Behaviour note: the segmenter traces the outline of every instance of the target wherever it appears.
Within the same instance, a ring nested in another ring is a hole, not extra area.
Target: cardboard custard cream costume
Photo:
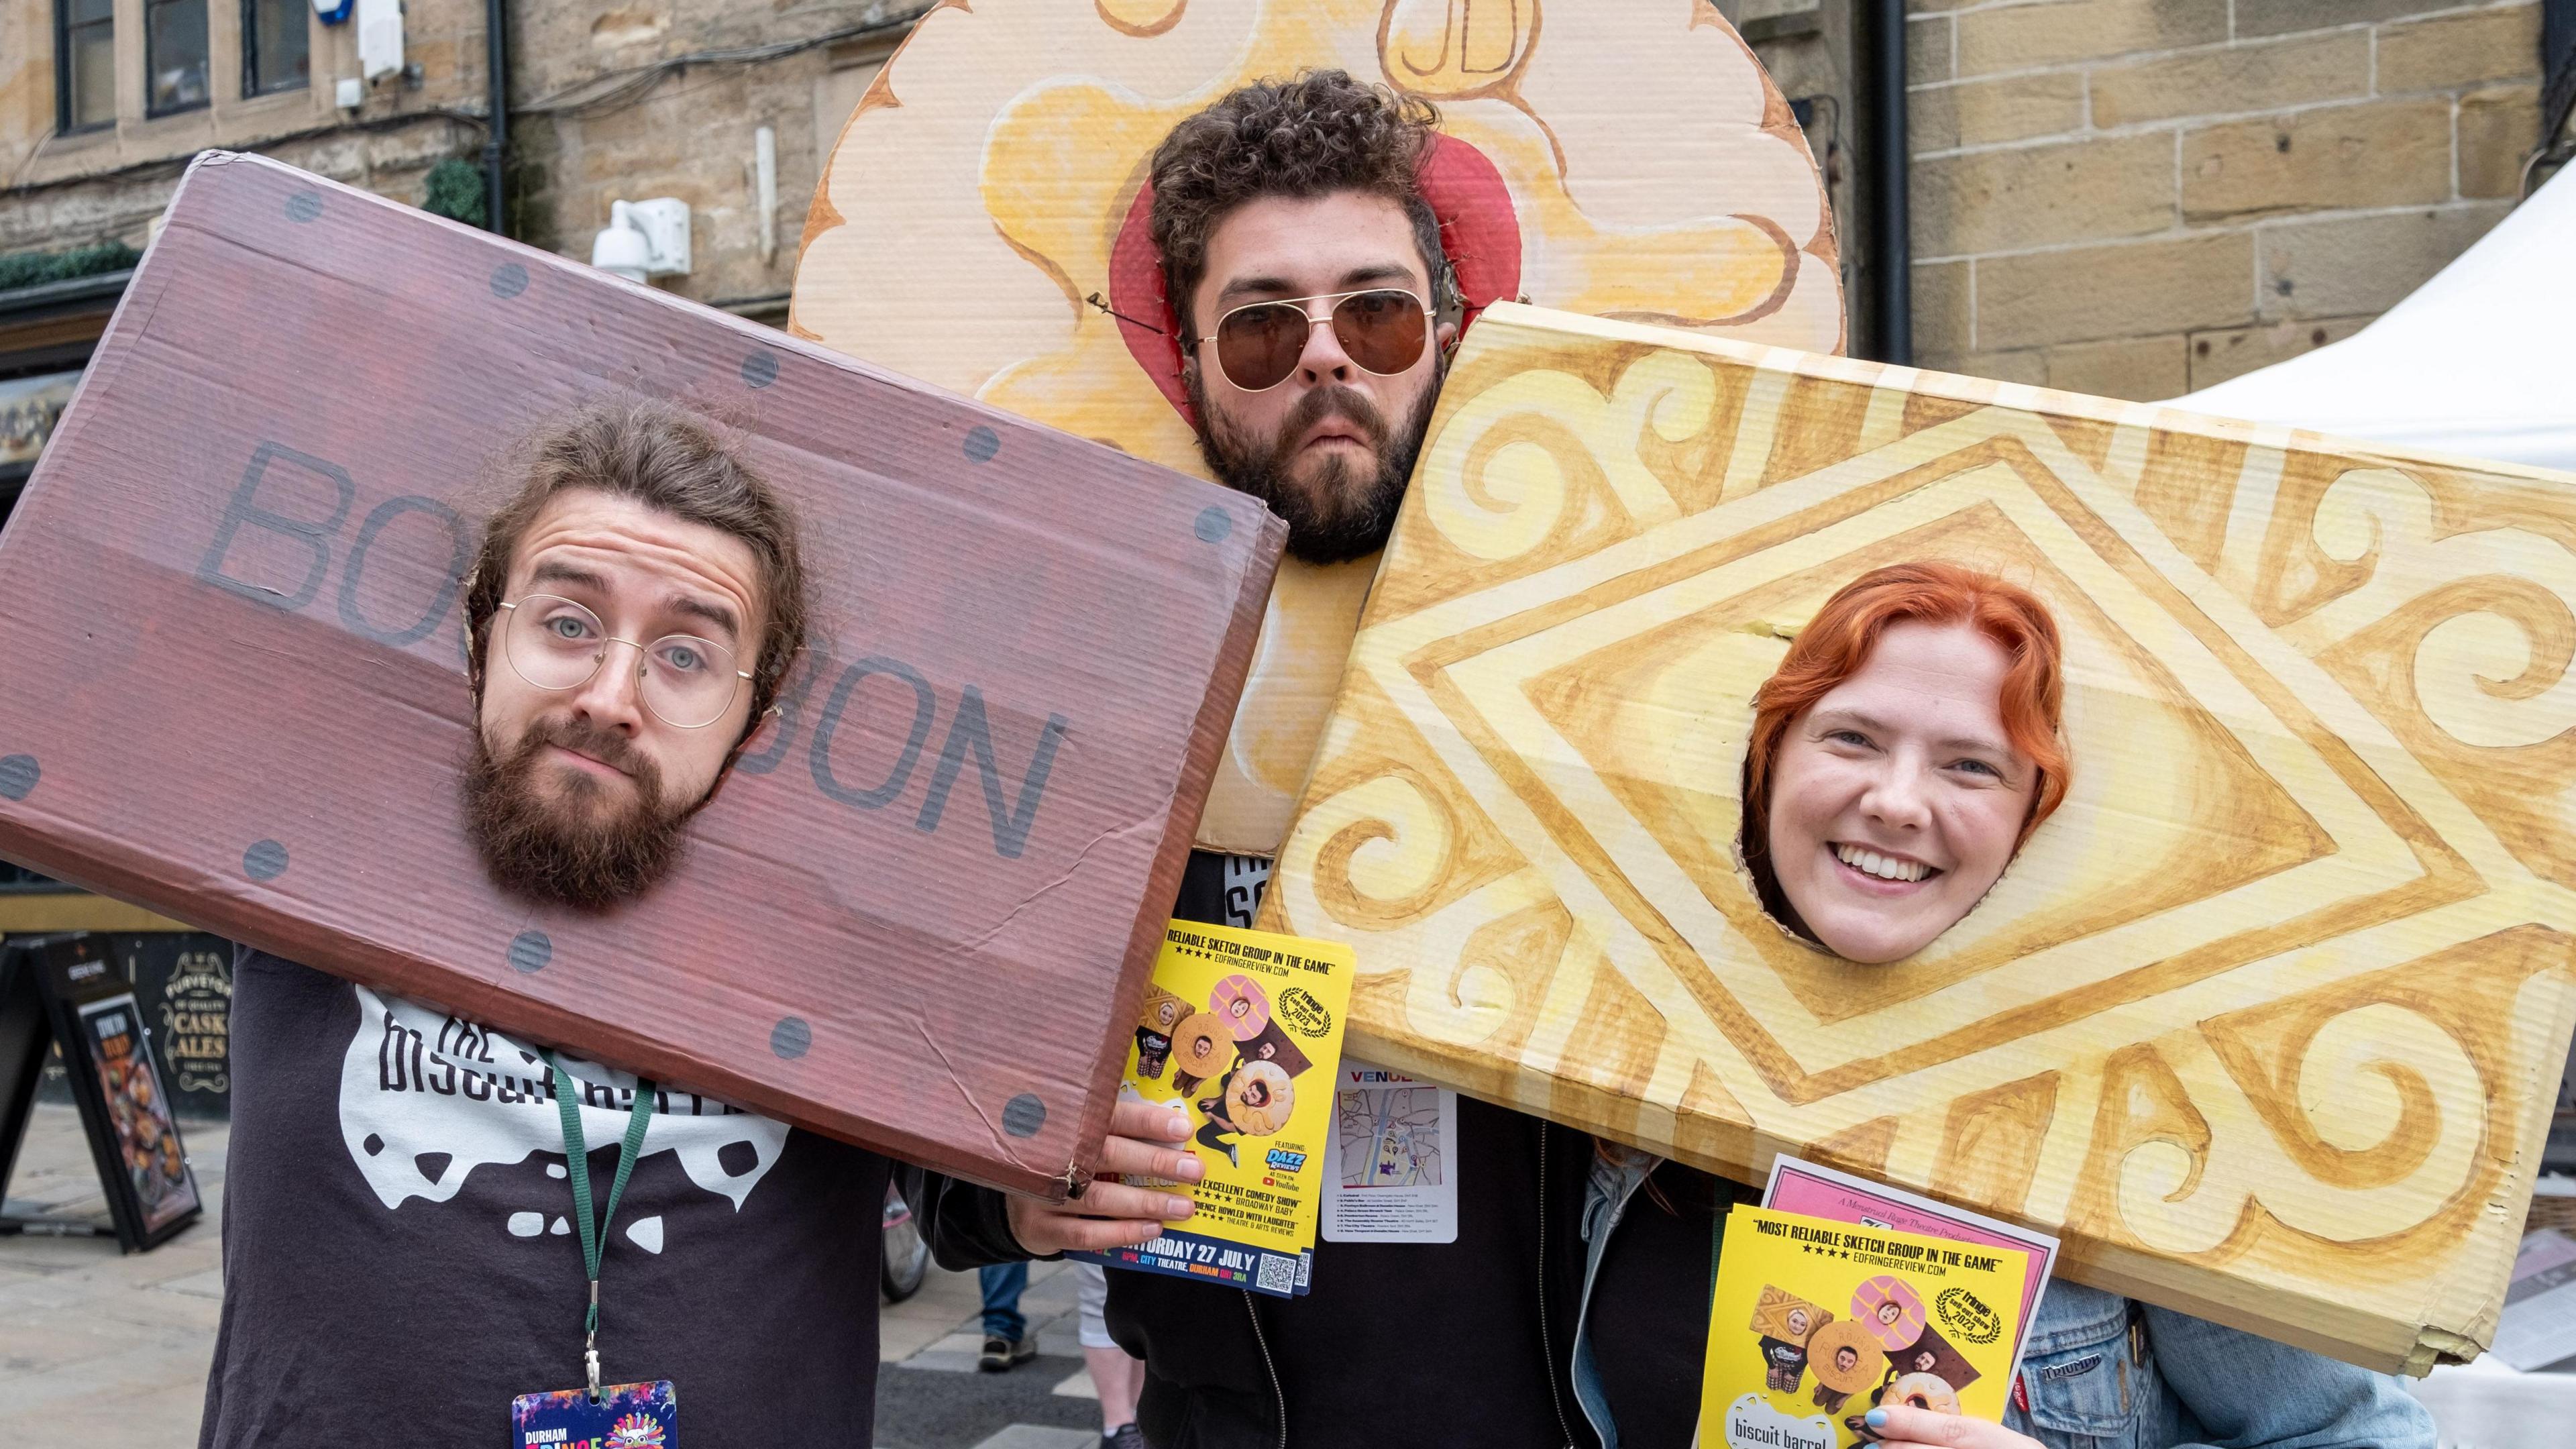
[[[808,222],[789,327],[800,336],[1186,472],[1206,475],[1185,410],[1177,323],[1148,233],[1147,160],[1176,123],[1245,83],[1330,66],[1438,107],[1442,140],[1420,173],[1471,322],[1490,302],[1514,299],[1815,351],[1839,351],[1844,329],[1834,239],[1817,169],[1787,105],[1740,38],[1707,0],[1637,4],[1534,0],[979,0],[932,9],[861,100],[826,167]],[[1310,762],[1377,559],[1325,566],[1285,562],[1197,840],[1208,851],[1273,855]]]
[[[994,1185],[1056,1195],[1096,1151],[1285,530],[1257,502],[639,286],[260,158],[211,153],[194,163],[0,544],[0,629],[13,686],[0,701],[0,855],[298,961],[763,1114]],[[623,393],[670,399],[736,428],[744,457],[796,506],[817,610],[782,706],[692,826],[688,860],[643,899],[597,916],[498,895],[464,836],[457,790],[472,725],[460,593],[478,521],[518,480],[489,476],[521,433],[569,403]]]
[[[1355,944],[1352,1050],[1371,1059],[1751,1182],[1783,1150],[2062,1235],[2061,1275],[2384,1370],[2478,1353],[2493,1331],[2576,1008],[2575,759],[2576,478],[2374,451],[2311,434],[1498,305],[1458,352],[1260,925]],[[1915,956],[1876,967],[1836,959],[1769,920],[1739,864],[1740,788],[1754,695],[1823,600],[1874,567],[1951,560],[2034,590],[2062,631],[2073,789],[1979,906]]]

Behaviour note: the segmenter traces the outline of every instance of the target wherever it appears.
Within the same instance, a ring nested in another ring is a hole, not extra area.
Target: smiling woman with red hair
[[[1948,562],[1916,562],[1880,568],[1858,578],[1827,601],[1759,692],[1744,773],[1744,857],[1765,909],[1795,933],[1855,962],[1884,963],[1914,954],[1966,915],[1989,890],[2032,831],[2063,802],[2072,768],[2062,736],[2062,677],[2058,631],[2045,606],[2030,590]]]

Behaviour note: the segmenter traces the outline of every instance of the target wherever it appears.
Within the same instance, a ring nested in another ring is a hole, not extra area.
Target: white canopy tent
[[[2171,401],[2178,406],[2214,415],[2285,424],[2371,441],[2507,462],[2576,471],[2576,370],[2569,355],[2576,331],[2576,166],[2554,178],[2448,267],[2364,329],[2343,341]]]

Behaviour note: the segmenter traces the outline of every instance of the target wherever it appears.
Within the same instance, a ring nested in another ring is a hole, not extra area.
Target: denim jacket
[[[2203,1445],[2226,1449],[2435,1449],[2436,1437],[2430,1414],[2397,1380],[2239,1331],[2058,1279],[2048,1286],[2026,1339],[2020,1377],[2027,1410],[2016,1395],[2005,1416],[2006,1427],[2058,1449],[2174,1449]],[[1638,1188],[1660,1159],[1615,1148],[1595,1156],[1582,1222],[1587,1253],[1572,1369],[1576,1398],[1605,1449],[1621,1449],[1591,1355],[1591,1293],[1605,1249]]]

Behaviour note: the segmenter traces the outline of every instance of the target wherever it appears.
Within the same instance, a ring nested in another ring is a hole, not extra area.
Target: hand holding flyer
[[[2022,1323],[2021,1295],[2030,1255],[2018,1249],[1856,1226],[1747,1206],[1735,1209],[1726,1220],[1712,1307],[1698,1442],[1713,1449],[1845,1449],[1877,1440],[1864,1415],[1874,1406],[1899,1405],[2001,1421]]]
[[[1281,1296],[1303,1293],[1315,1234],[1343,1029],[1353,973],[1351,950],[1339,944],[1192,922],[1171,922],[1139,1020],[1121,1096],[1183,1109],[1196,1129],[1190,1141],[1206,1175],[1199,1184],[1151,1183],[1192,1195],[1196,1208],[1187,1231],[1168,1231],[1142,1246],[1067,1256],[1119,1267],[1199,1278]]]

